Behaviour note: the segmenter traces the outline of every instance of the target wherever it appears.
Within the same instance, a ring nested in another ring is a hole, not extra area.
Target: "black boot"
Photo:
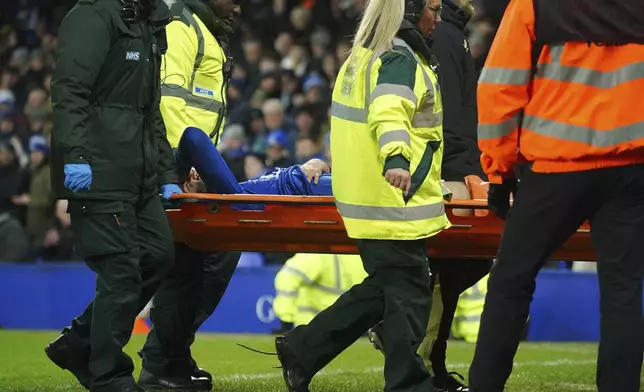
[[[62,334],[45,348],[45,352],[49,359],[60,368],[64,370],[67,370],[73,374],[82,386],[89,390],[91,385],[92,377],[89,367],[89,355],[74,349],[69,343],[65,334]]]
[[[205,378],[183,377],[172,377],[156,376],[142,368],[138,383],[138,385],[145,390],[156,390],[161,389],[166,390],[197,391],[210,391],[212,388],[212,382]]]
[[[286,338],[282,336],[278,336],[275,340],[275,347],[278,358],[282,366],[284,379],[289,391],[290,392],[309,392],[308,386],[310,382],[310,378],[305,373],[301,366],[297,362],[295,357],[290,349]]]
[[[206,370],[202,368],[198,367],[196,361],[192,358],[191,357],[190,361],[193,368],[191,372],[191,376],[194,378],[200,379],[201,378],[205,378],[212,382],[212,374],[210,373]]]
[[[454,375],[459,376],[460,380],[464,380],[463,376],[456,372],[450,372],[445,379],[440,380],[435,378],[434,381],[434,386],[437,392],[469,392],[469,387],[454,377]]]
[[[190,376],[197,379],[205,378],[212,382],[213,378],[211,373],[210,373],[206,370],[202,368],[198,367],[195,360],[191,358],[190,363],[193,368],[191,371]],[[143,350],[140,350],[136,352],[142,360],[143,358]]]

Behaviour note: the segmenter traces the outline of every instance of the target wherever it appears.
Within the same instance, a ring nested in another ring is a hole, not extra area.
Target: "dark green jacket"
[[[166,137],[166,132],[159,109],[161,52],[166,47],[165,26],[169,21],[169,10],[161,0],[151,0],[153,10],[139,22],[126,23],[123,17],[121,0],[80,0],[64,19],[60,27],[56,66],[52,81],[52,99],[54,123],[52,135],[52,189],[56,198],[130,199],[142,193],[157,192],[160,185],[178,182],[174,157]],[[91,165],[93,176],[90,191],[71,193],[64,186],[64,164],[86,162]]]

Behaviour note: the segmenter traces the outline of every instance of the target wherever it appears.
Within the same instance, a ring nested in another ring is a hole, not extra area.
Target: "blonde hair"
[[[368,0],[354,38],[352,47],[349,53],[349,58],[353,58],[360,48],[365,46],[372,51],[377,52],[383,52],[392,48],[392,42],[396,35],[404,19],[405,5],[404,0]]]

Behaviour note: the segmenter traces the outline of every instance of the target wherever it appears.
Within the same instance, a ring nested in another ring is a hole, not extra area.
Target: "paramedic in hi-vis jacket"
[[[160,107],[171,148],[176,149],[184,130],[189,127],[202,129],[215,144],[225,116],[227,82],[231,74],[232,60],[227,57],[224,49],[227,39],[233,32],[232,24],[236,16],[240,14],[240,0],[168,0],[172,20],[167,27],[168,50],[163,59],[161,70],[162,95]],[[208,372],[198,367],[191,355],[190,348],[198,328],[213,312],[222,297],[239,260],[239,252],[221,253],[202,253],[189,248],[183,244],[175,243],[176,263],[155,295],[151,312],[152,329],[142,350],[143,366],[139,382],[143,387],[174,389],[210,389],[212,377]],[[190,169],[178,158],[177,163],[180,169],[180,177],[187,178]]]
[[[350,54],[338,74],[332,96],[331,123],[331,153],[333,164],[332,188],[337,208],[342,217],[349,237],[356,240],[367,278],[342,295],[334,304],[320,313],[307,325],[298,326],[284,337],[276,337],[276,350],[283,367],[284,379],[290,391],[305,392],[313,376],[375,324],[383,320],[386,391],[433,391],[431,377],[417,351],[424,336],[430,312],[431,292],[426,239],[439,233],[450,225],[446,215],[441,184],[441,167],[443,148],[441,95],[437,77],[438,67],[426,40],[439,21],[440,0],[371,0],[367,5]]]
[[[507,217],[496,263],[492,268],[474,359],[470,371],[470,389],[475,392],[498,392],[504,389],[527,317],[537,274],[546,259],[588,220],[591,226],[592,242],[597,255],[601,319],[596,382],[600,392],[639,392],[644,341],[642,310],[642,280],[644,273],[644,118],[644,9],[641,1],[583,0],[554,2],[546,0],[512,0],[504,16],[479,81],[478,93],[479,115],[479,145],[482,151],[481,163],[491,183],[488,199],[491,210],[502,217]],[[532,169],[522,174],[518,190],[514,174],[516,163],[528,161]],[[509,202],[510,193],[516,193],[512,208]]]
[[[279,271],[275,278],[275,286],[276,294],[273,304],[274,313],[283,323],[288,323],[294,326],[307,324],[319,313],[334,303],[338,297],[355,285],[363,281],[366,276],[360,256],[356,255],[314,254],[306,254],[300,253],[289,259]]]

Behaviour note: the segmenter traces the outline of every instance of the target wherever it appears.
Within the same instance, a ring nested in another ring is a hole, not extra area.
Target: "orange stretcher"
[[[173,195],[173,201],[178,203],[179,208],[166,210],[177,241],[184,243],[194,249],[204,251],[244,251],[310,253],[357,254],[355,242],[347,236],[343,222],[330,196],[287,196],[199,194]],[[503,221],[487,211],[487,200],[453,200],[445,205],[452,227],[427,240],[430,256],[444,258],[492,258],[496,256],[503,228]],[[594,261],[595,255],[590,240],[590,229],[585,223],[570,240],[552,255],[553,260]],[[230,205],[244,203],[265,204],[266,208],[261,211],[235,210]],[[471,216],[454,216],[453,209],[473,209]]]

